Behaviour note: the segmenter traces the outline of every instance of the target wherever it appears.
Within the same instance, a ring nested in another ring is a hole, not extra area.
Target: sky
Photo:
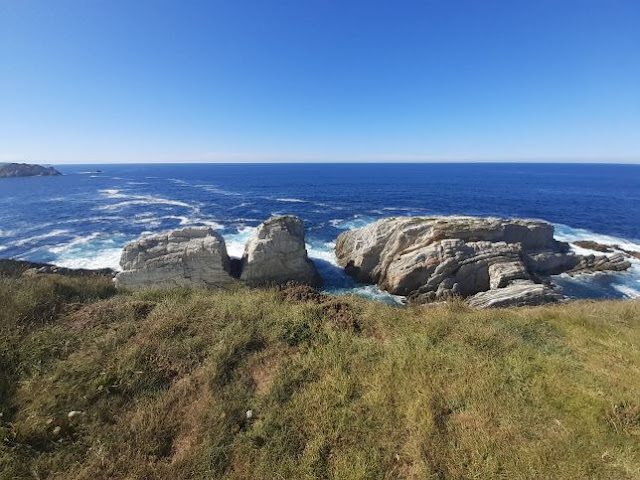
[[[322,161],[572,161],[640,162],[640,1],[636,0],[335,0],[125,0],[0,0],[0,161],[50,163]]]

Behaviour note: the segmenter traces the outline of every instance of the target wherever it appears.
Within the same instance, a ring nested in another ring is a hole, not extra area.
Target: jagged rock
[[[529,275],[523,262],[521,261],[515,261],[511,262],[500,262],[489,265],[488,269],[490,284],[490,289],[494,289],[506,287],[511,282],[518,279],[528,279]]]
[[[578,241],[572,243],[579,247],[600,252],[605,253],[609,253],[613,252],[613,248],[610,246],[598,243],[598,242],[588,240]]]
[[[515,302],[536,302],[535,298],[546,299],[556,298],[557,293],[551,294],[546,286],[540,286],[538,277],[570,271],[624,270],[630,265],[616,255],[609,257],[582,257],[569,251],[569,245],[553,238],[553,225],[545,221],[535,220],[456,217],[423,218],[419,217],[398,217],[380,220],[360,229],[342,233],[337,239],[335,251],[339,262],[349,274],[364,282],[376,283],[382,288],[394,294],[405,295],[410,302],[421,303],[445,299],[453,295],[468,297],[490,290],[495,290],[498,299],[489,303],[505,303],[504,296],[513,292]]]
[[[580,256],[570,252],[559,252],[552,250],[545,251],[527,252],[524,257],[527,267],[532,273],[540,275],[555,275],[573,269],[582,261]]]
[[[623,253],[618,252],[610,256],[600,256],[590,255],[581,257],[579,263],[569,271],[569,273],[584,272],[591,273],[601,271],[625,271],[631,266],[630,262],[626,260]]]
[[[617,244],[611,245],[601,244],[597,242],[588,240],[586,241],[579,241],[573,242],[574,245],[583,248],[600,252],[605,253],[613,253],[617,251],[621,252],[625,255],[632,258],[640,259],[640,252],[626,249]]]
[[[280,285],[292,282],[314,286],[320,286],[322,281],[312,261],[308,258],[305,243],[304,227],[301,220],[294,216],[283,216],[279,217],[272,217],[260,225],[246,245],[242,261],[242,267],[241,280],[252,286],[265,285]]]
[[[230,261],[223,238],[211,228],[188,228],[142,238],[126,245],[123,250],[120,263],[123,271],[117,274],[115,281],[117,287],[142,287],[168,285],[192,285],[210,287],[225,287],[235,282],[230,273]]]
[[[539,284],[526,280],[517,280],[504,287],[493,289],[475,294],[469,300],[469,305],[478,308],[520,306],[531,306],[562,301],[567,298],[550,286],[543,284]]]

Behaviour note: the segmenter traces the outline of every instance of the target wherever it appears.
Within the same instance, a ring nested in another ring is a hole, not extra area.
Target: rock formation
[[[0,259],[0,275],[12,276],[27,275],[52,274],[75,277],[92,276],[103,276],[112,277],[116,274],[112,269],[108,268],[96,269],[70,268],[62,267],[52,264],[10,259]]]
[[[232,284],[234,280],[230,273],[230,261],[223,238],[210,228],[198,227],[200,228],[188,228],[142,238],[126,245],[122,253],[120,264],[123,270],[117,274],[115,281],[117,287],[130,287],[185,285],[194,285],[206,287],[223,287]]]
[[[318,287],[322,282],[314,264],[308,257],[305,245],[305,239],[304,228],[301,220],[294,216],[283,216],[279,217],[272,217],[260,225],[246,245],[242,261],[241,279],[250,286],[283,284],[289,282],[294,282]]]
[[[349,274],[364,282],[376,283],[382,288],[394,294],[405,295],[410,302],[423,303],[444,299],[454,295],[472,298],[471,303],[480,306],[528,305],[560,300],[562,296],[551,286],[540,282],[539,277],[566,272],[590,272],[602,270],[625,270],[631,265],[620,255],[583,257],[570,252],[568,244],[556,241],[553,237],[553,224],[536,220],[509,220],[488,218],[454,217],[425,218],[419,217],[399,217],[380,220],[360,229],[342,233],[338,238],[335,250],[339,262]]]
[[[30,164],[7,163],[5,164],[0,164],[0,178],[33,176],[49,176],[60,175],[62,174],[52,167],[44,167],[40,165]]]
[[[231,285],[239,278],[249,286],[276,285],[292,282],[319,287],[322,281],[312,261],[308,258],[304,241],[304,230],[301,220],[292,216],[271,218],[259,226],[254,235],[247,243],[242,260],[229,258],[224,239],[208,227],[188,228],[141,238],[124,246],[120,263],[123,271],[117,274],[115,280],[117,287],[140,287],[166,285],[194,285],[215,288]]]

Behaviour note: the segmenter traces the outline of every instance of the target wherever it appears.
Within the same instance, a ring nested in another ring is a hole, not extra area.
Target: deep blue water
[[[331,244],[340,232],[385,216],[454,214],[541,218],[557,224],[557,237],[564,240],[591,238],[608,243],[626,242],[627,248],[640,249],[640,165],[545,164],[156,164],[133,165],[66,165],[57,167],[65,176],[0,179],[0,256],[51,262],[69,266],[116,267],[122,245],[144,233],[161,231],[187,225],[211,225],[219,229],[228,242],[230,253],[240,255],[243,243],[256,225],[271,215],[288,213],[300,216],[306,225],[310,254],[319,265],[330,290],[358,288],[333,265]],[[633,272],[623,275],[599,276],[562,282],[569,293],[578,296],[633,296],[640,292],[640,267],[634,265]],[[370,287],[358,291],[375,292]]]

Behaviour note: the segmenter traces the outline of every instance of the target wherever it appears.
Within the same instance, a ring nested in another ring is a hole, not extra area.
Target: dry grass
[[[106,279],[0,278],[0,325],[0,478],[129,478],[295,478],[640,478],[640,302],[579,302],[561,306],[483,311],[470,310],[461,302],[430,308],[396,308],[349,297],[337,299],[305,291],[239,290],[225,292],[173,289],[115,295]],[[70,419],[72,409],[83,412]]]

